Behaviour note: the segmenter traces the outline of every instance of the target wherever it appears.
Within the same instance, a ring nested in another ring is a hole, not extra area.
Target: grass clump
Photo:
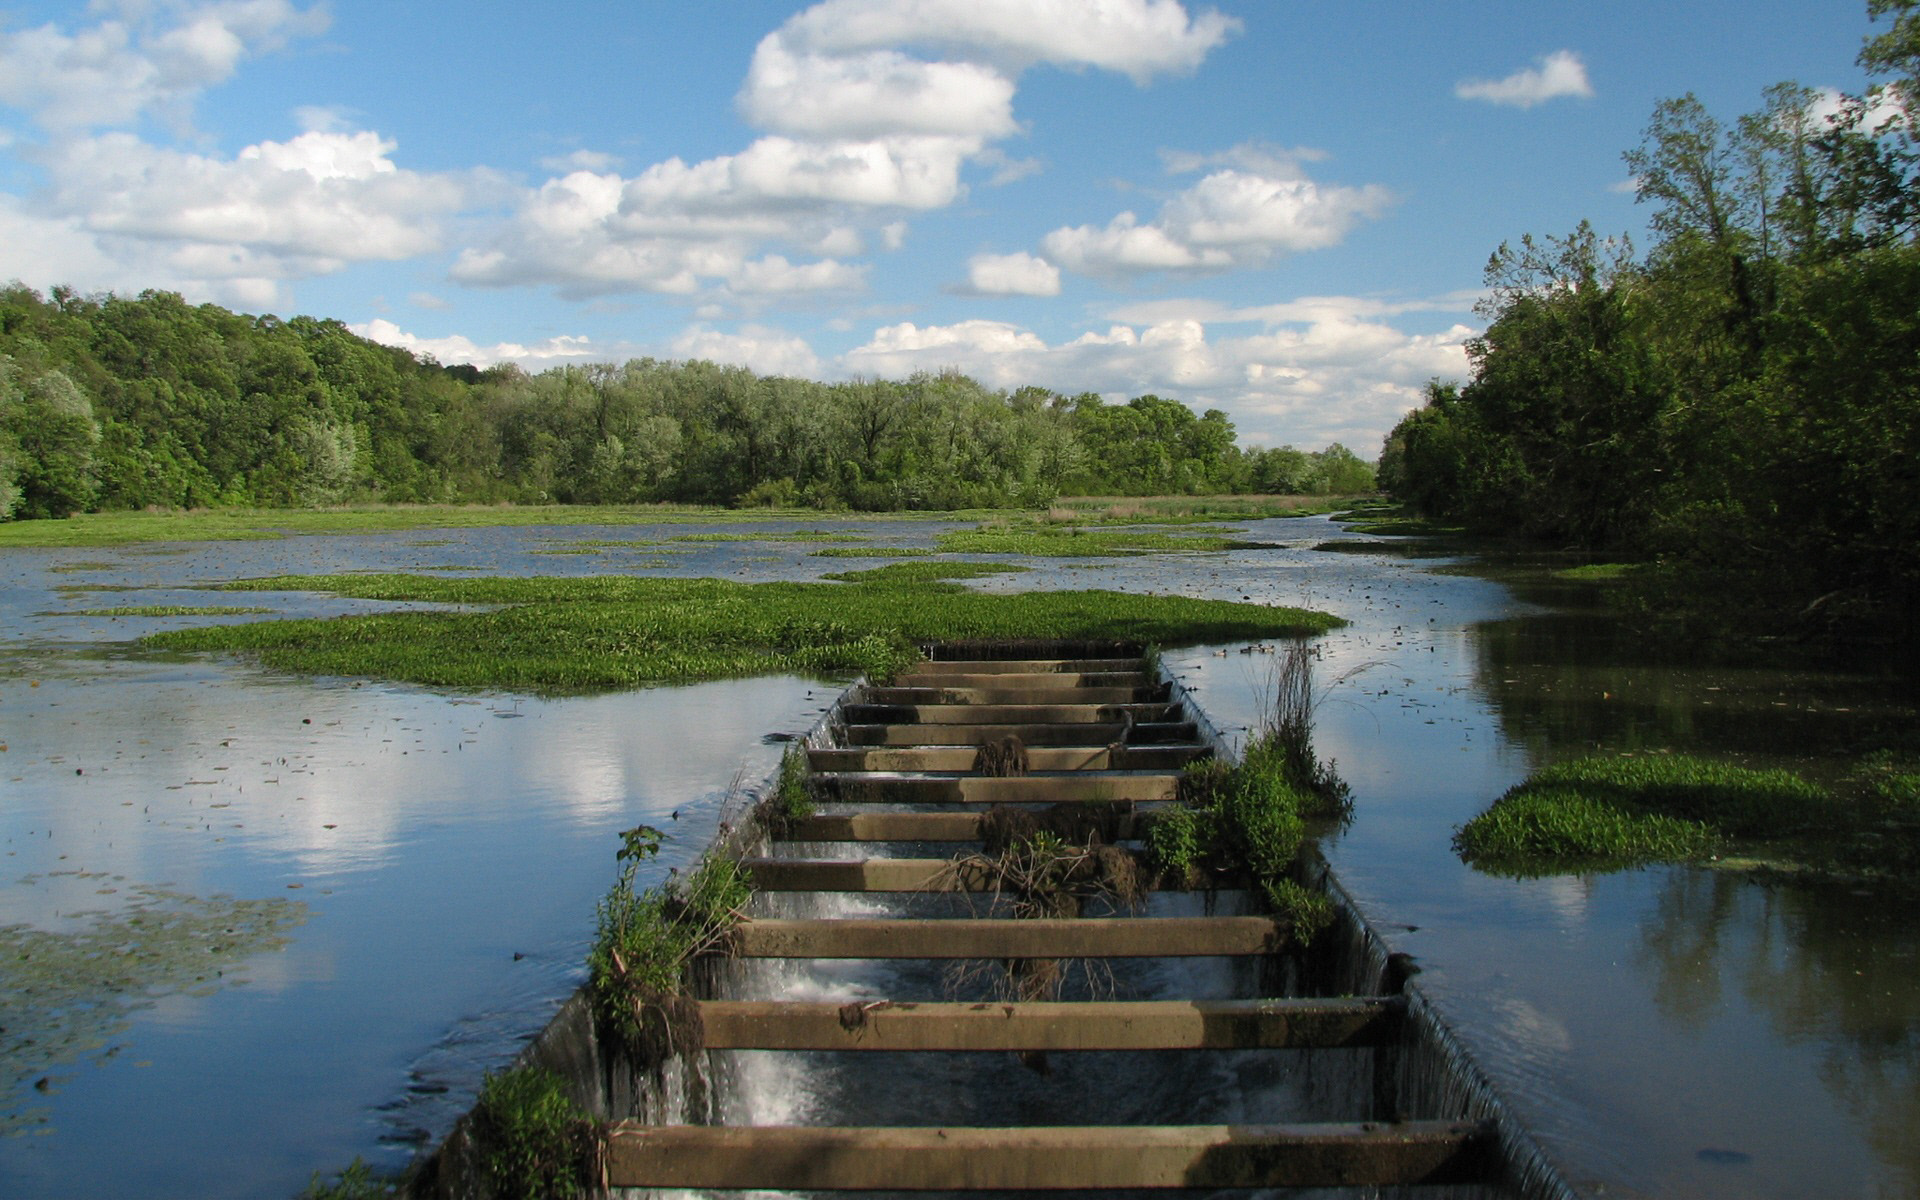
[[[639,864],[657,855],[664,834],[645,825],[623,832],[623,846],[616,856],[624,865],[615,884],[596,909],[596,936],[588,957],[591,990],[598,1019],[641,1061],[658,1064],[670,1056],[690,1053],[701,1045],[697,1008],[685,995],[685,968],[695,957],[721,949],[752,894],[751,880],[737,861],[710,853],[688,877],[659,887],[636,891],[634,884]]]
[[[1593,563],[1552,571],[1553,578],[1576,581],[1601,581],[1622,579],[1633,573],[1641,565],[1633,563]]]
[[[323,1181],[318,1171],[314,1171],[310,1185],[299,1194],[298,1200],[382,1200],[399,1195],[399,1180],[378,1176],[361,1158],[357,1157],[331,1180]]]
[[[810,552],[810,557],[836,558],[918,558],[931,556],[934,552],[925,548],[878,546],[844,547],[828,547]]]
[[[598,1125],[570,1098],[560,1077],[547,1069],[527,1065],[485,1076],[472,1117],[472,1133],[493,1195],[531,1200],[570,1200],[588,1195],[600,1179],[601,1137]]]
[[[814,816],[817,811],[809,761],[804,747],[793,743],[784,753],[771,790],[760,809],[761,824],[775,834],[787,832],[798,822]]]
[[[1841,816],[1829,791],[1787,771],[1750,769],[1684,755],[1653,756],[1591,756],[1556,764],[1533,774],[1456,832],[1453,846],[1466,863],[1502,874],[1530,875],[1707,857],[1730,840],[1777,841],[1831,828]]]
[[[726,580],[602,576],[571,578],[483,578],[347,574],[260,579],[222,585],[229,590],[306,590],[370,599],[434,602],[485,609],[375,613],[333,618],[274,620],[155,633],[140,644],[172,649],[250,653],[271,668],[317,674],[385,678],[431,686],[517,689],[543,694],[565,694],[778,672],[822,676],[856,672],[885,679],[918,659],[920,643],[937,640],[1112,640],[1165,644],[1258,639],[1325,631],[1343,622],[1327,614],[1246,603],[1089,590],[988,594],[893,577],[855,583],[743,583]]]
[[[1161,877],[1181,886],[1205,885],[1229,876],[1245,876],[1270,910],[1290,917],[1297,938],[1305,942],[1332,920],[1332,908],[1326,898],[1292,880],[1291,873],[1311,819],[1344,816],[1350,805],[1350,793],[1331,761],[1322,764],[1311,744],[1312,680],[1309,651],[1293,646],[1282,658],[1267,711],[1263,714],[1238,763],[1207,761],[1189,767],[1181,783],[1181,803],[1156,814],[1143,833],[1147,865]]]

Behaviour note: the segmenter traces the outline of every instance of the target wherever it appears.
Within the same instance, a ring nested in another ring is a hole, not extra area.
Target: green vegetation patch
[[[317,591],[364,599],[495,606],[481,611],[417,611],[246,623],[151,634],[141,644],[169,650],[247,652],[274,669],[316,674],[377,677],[443,687],[498,688],[557,694],[770,673],[891,675],[917,659],[919,643],[937,640],[1125,640],[1164,645],[1238,641],[1320,633],[1344,623],[1329,614],[1254,604],[1089,590],[990,595],[894,579],[856,583],[738,583],[726,580],[617,577],[565,578],[441,578],[418,575],[284,576],[226,584],[228,590]]]
[[[1633,563],[1608,563],[1595,563],[1553,571],[1553,578],[1568,580],[1604,581],[1625,578],[1635,571],[1641,565]]]
[[[306,905],[281,898],[242,900],[223,895],[201,898],[158,887],[121,885],[116,894],[121,903],[113,912],[66,914],[81,923],[75,929],[55,931],[17,924],[0,927],[0,1136],[17,1135],[47,1122],[46,1110],[28,1104],[35,1090],[49,1091],[61,1082],[57,1070],[87,1059],[102,1065],[124,1049],[114,1041],[128,1029],[131,1015],[172,995],[205,996],[245,981],[235,973],[248,958],[286,945],[291,930],[307,919]],[[102,884],[113,884],[116,877],[101,876]]]
[[[937,535],[936,547],[947,553],[1002,554],[1050,557],[1122,556],[1169,552],[1221,552],[1233,550],[1273,548],[1270,543],[1244,541],[1218,536],[1186,536],[1155,532],[1104,530],[1090,531],[1074,527],[1056,528],[983,528],[971,531],[951,531]]]
[[[1845,816],[1831,792],[1787,771],[1750,769],[1684,755],[1590,756],[1544,768],[1511,790],[1455,833],[1454,848],[1467,863],[1500,874],[1533,875],[1613,868],[1640,863],[1697,859],[1713,853],[1730,841],[1779,841],[1837,827]]]
[[[864,536],[840,531],[812,530],[800,530],[788,532],[754,533],[750,532],[711,532],[677,535],[669,539],[674,542],[698,543],[765,542],[788,543],[861,543],[867,540]]]
[[[855,547],[832,547],[811,551],[810,557],[841,558],[915,558],[931,556],[934,552],[924,548],[877,546]]]
[[[272,608],[253,606],[190,605],[150,605],[146,606],[127,606],[82,610],[68,615],[84,617],[155,617],[224,616],[269,614],[277,611]]]
[[[597,1123],[571,1098],[561,1077],[546,1068],[523,1066],[485,1075],[471,1118],[472,1134],[492,1195],[530,1200],[568,1200],[593,1194],[601,1136]]]
[[[854,583],[902,584],[934,585],[947,582],[987,577],[996,575],[1031,572],[1032,568],[1023,565],[958,562],[902,562],[869,569],[824,574],[823,579]]]

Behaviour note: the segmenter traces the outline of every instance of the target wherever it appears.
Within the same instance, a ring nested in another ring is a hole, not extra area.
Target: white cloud
[[[1338,244],[1359,222],[1379,216],[1391,202],[1390,192],[1376,185],[1353,187],[1319,185],[1298,170],[1298,156],[1282,160],[1263,153],[1247,152],[1232,156],[1248,166],[1215,170],[1165,203],[1154,222],[1143,224],[1133,212],[1120,213],[1105,226],[1065,226],[1046,235],[1042,245],[1049,259],[1072,271],[1094,275],[1123,274],[1150,271],[1212,271],[1260,265],[1276,255],[1326,248]],[[1186,156],[1170,159],[1175,166],[1199,165],[1210,160]]]
[[[1040,63],[1113,70],[1143,82],[1157,74],[1190,71],[1241,27],[1238,21],[1210,9],[1192,17],[1177,0],[964,0],[824,0],[791,18],[776,35],[799,49],[825,53],[850,54],[883,47],[916,46],[978,54],[1015,71]]]
[[[743,365],[763,375],[780,375],[798,378],[819,378],[822,363],[803,339],[776,330],[748,325],[736,333],[726,333],[702,327],[689,328],[673,342],[672,353],[681,359],[702,359],[718,363]]]
[[[1003,137],[1013,132],[1013,82],[989,66],[971,62],[923,62],[888,49],[847,56],[792,53],[777,32],[760,42],[738,101],[743,116],[760,128],[808,137],[868,138],[897,134],[928,134],[986,138]]]
[[[509,360],[536,370],[568,360],[606,357],[603,350],[593,347],[588,338],[561,335],[531,346],[514,343],[500,343],[483,347],[460,334],[435,338],[423,337],[404,331],[390,321],[377,318],[367,322],[346,326],[354,334],[382,344],[405,349],[417,355],[429,356],[443,364],[469,364],[483,368]]]
[[[1211,11],[1193,15],[1171,0],[827,0],[796,15],[760,41],[735,105],[764,134],[739,151],[694,162],[669,157],[626,179],[585,160],[565,164],[576,169],[525,193],[511,222],[459,255],[451,275],[461,283],[486,286],[550,285],[571,298],[630,291],[701,296],[720,288],[741,296],[843,290],[857,283],[860,267],[839,260],[862,251],[873,234],[882,248],[898,249],[906,231],[900,215],[949,207],[967,195],[962,171],[971,163],[989,169],[996,185],[1030,174],[1038,164],[1013,161],[993,143],[1019,132],[1012,105],[1020,72],[1039,63],[1120,71],[1142,82],[1157,74],[1193,69],[1239,25]],[[785,256],[791,251],[822,256],[819,262],[794,267]]]
[[[981,295],[1006,295],[1051,296],[1058,295],[1061,289],[1059,268],[1043,259],[1024,252],[1007,255],[980,254],[969,260],[968,292]]]
[[[326,29],[330,18],[321,6],[299,9],[286,0],[231,0],[215,3],[162,7],[132,6],[134,20],[108,19],[70,35],[52,24],[0,35],[0,103],[32,111],[40,124],[56,131],[127,123],[152,110],[178,118],[197,93],[230,77],[244,58],[279,48],[292,38],[316,34]]]
[[[204,278],[286,278],[331,272],[354,261],[406,259],[429,251],[439,244],[439,220],[465,206],[479,181],[473,176],[434,175],[402,170],[390,158],[395,145],[372,132],[334,133],[308,132],[283,143],[266,141],[245,148],[230,160],[155,147],[126,132],[76,138],[53,149],[48,160],[51,209],[103,237],[151,242]]]
[[[564,155],[547,157],[540,160],[540,164],[544,169],[563,172],[581,171],[596,172],[607,171],[619,165],[620,159],[613,154],[585,149],[577,149]]]
[[[1120,399],[1150,392],[1179,399],[1198,409],[1219,408],[1231,415],[1243,436],[1255,441],[1285,441],[1313,449],[1338,439],[1365,456],[1374,453],[1386,431],[1421,400],[1423,386],[1431,377],[1465,379],[1468,367],[1463,343],[1477,331],[1459,323],[1429,332],[1410,332],[1381,319],[1396,311],[1452,311],[1460,297],[1393,303],[1363,298],[1305,298],[1265,310],[1222,310],[1203,301],[1193,305],[1194,317],[1163,309],[1160,321],[1139,325],[1122,323],[1051,346],[1034,333],[1008,323],[978,320],[927,328],[908,323],[884,327],[839,361],[847,372],[894,378],[953,365],[995,387],[1010,388],[1037,382],[1064,392],[1095,391]],[[1245,321],[1264,311],[1264,328],[1241,337],[1211,334],[1206,318]]]
[[[1482,101],[1527,109],[1556,97],[1592,97],[1594,93],[1581,58],[1572,51],[1560,50],[1539,59],[1536,66],[1523,69],[1499,80],[1464,80],[1456,85],[1454,91],[1457,98]]]

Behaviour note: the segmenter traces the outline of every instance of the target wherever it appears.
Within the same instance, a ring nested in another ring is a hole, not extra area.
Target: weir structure
[[[804,742],[817,811],[792,819],[739,813],[718,848],[743,860],[758,894],[754,911],[734,928],[725,960],[691,971],[703,1055],[801,1054],[880,1060],[1021,1063],[1043,1077],[1053,1056],[1137,1054],[1141,1071],[1167,1073],[1168,1055],[1293,1055],[1304,1064],[1278,1111],[1197,1124],[1176,1089],[1155,1112],[1102,1124],[1102,1097],[1065,1095],[1045,1120],[950,1123],[915,1118],[912,1086],[898,1087],[895,1122],[821,1125],[726,1123],[724,1105],[644,1093],[667,1077],[638,1069],[600,1041],[579,997],[522,1057],[564,1070],[603,1122],[602,1182],[612,1188],[806,1192],[1038,1192],[1188,1189],[1333,1189],[1328,1195],[1567,1197],[1571,1194],[1424,1002],[1406,957],[1387,954],[1313,851],[1302,856],[1295,877],[1334,900],[1335,923],[1305,944],[1289,923],[1229,886],[1170,916],[1136,897],[1070,916],[1007,909],[1007,883],[978,851],[1002,828],[1075,827],[1136,861],[1141,818],[1178,800],[1185,766],[1230,750],[1181,686],[1133,646],[931,646],[928,660],[883,687],[855,685]],[[816,978],[869,959],[948,963],[950,996],[864,999],[742,997],[741,972],[767,960],[809,964]],[[1164,984],[1143,997],[1129,965],[1158,960],[1229,961],[1236,995],[1168,995]],[[416,1181],[416,1195],[485,1196],[459,1130]],[[901,911],[837,916],[805,901],[821,893],[893,896]],[[993,1087],[993,1071],[942,1073],[940,1088]],[[1005,819],[1015,809],[1037,815],[1023,826]],[[998,1112],[991,1094],[972,1110]]]

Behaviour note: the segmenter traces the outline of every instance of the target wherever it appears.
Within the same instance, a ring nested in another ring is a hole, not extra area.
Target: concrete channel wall
[[[1269,959],[1266,996],[1400,996],[1405,1002],[1393,1036],[1366,1055],[1370,1065],[1355,1070],[1350,1056],[1304,1069],[1300,1081],[1315,1109],[1372,1113],[1377,1121],[1395,1121],[1404,1115],[1490,1127],[1497,1150],[1496,1183],[1439,1189],[1450,1200],[1479,1196],[1521,1197],[1525,1200],[1571,1200],[1575,1195],[1443,1022],[1420,987],[1417,966],[1406,955],[1392,954],[1311,844],[1297,868],[1300,881],[1328,895],[1336,910],[1335,924],[1309,948]],[[622,1046],[598,1035],[589,992],[583,986],[564,1005],[512,1064],[545,1068],[563,1078],[575,1102],[598,1121],[655,1124],[699,1123],[708,1117],[699,1079],[690,1082],[680,1063],[645,1064],[632,1061]],[[490,1193],[468,1116],[411,1170],[402,1195],[438,1200],[506,1200]],[[770,836],[756,821],[755,807],[773,786],[773,778],[728,800],[713,850],[742,857],[767,853]],[[845,709],[872,702],[873,690],[860,680],[844,692],[799,742],[803,749],[823,750],[845,745]],[[1175,703],[1218,757],[1231,760],[1238,751],[1212,724],[1185,686],[1162,667],[1159,675]],[[718,1000],[714,974],[696,969],[695,994]],[[1014,647],[1004,657],[1031,655],[1034,647]]]

